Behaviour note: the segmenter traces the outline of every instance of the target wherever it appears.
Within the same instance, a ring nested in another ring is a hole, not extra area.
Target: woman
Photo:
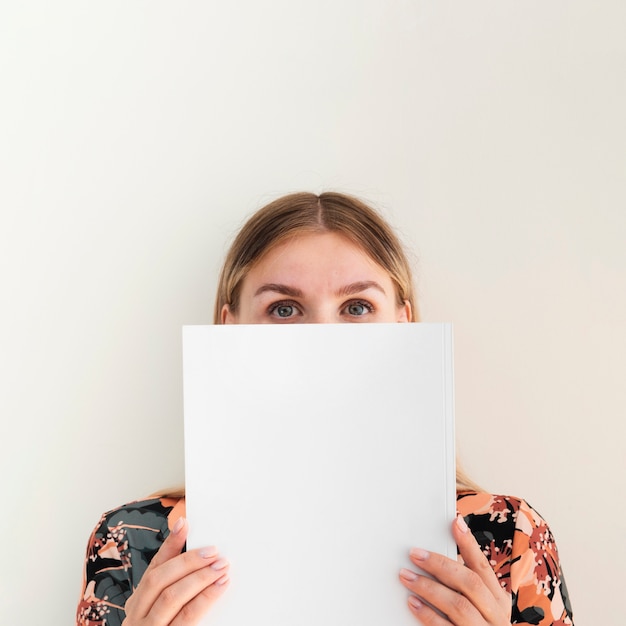
[[[233,242],[220,275],[213,323],[316,323],[415,322],[418,317],[410,267],[400,243],[388,224],[374,211],[356,198],[337,193],[312,194],[302,193],[282,197],[258,211],[246,223]],[[429,579],[403,567],[398,580],[409,590],[408,607],[420,623],[491,626],[525,623],[543,626],[574,623],[554,541],[546,522],[522,499],[485,494],[460,471],[457,475],[457,506],[459,514],[451,529],[459,550],[458,562],[417,548],[410,550],[411,562],[434,577]],[[229,565],[214,546],[184,552],[187,529],[183,491],[130,504],[105,514],[91,536],[87,554],[85,580],[77,614],[78,625],[195,625],[227,588]],[[429,605],[438,608],[446,617],[437,614]]]

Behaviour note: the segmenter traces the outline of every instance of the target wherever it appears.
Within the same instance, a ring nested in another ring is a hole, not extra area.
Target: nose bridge
[[[310,314],[309,323],[319,324],[323,324],[336,323],[337,321],[335,312],[334,307],[327,305],[322,305],[315,308]]]

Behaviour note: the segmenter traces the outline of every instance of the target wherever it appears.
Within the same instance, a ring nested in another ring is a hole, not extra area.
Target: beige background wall
[[[458,439],[468,469],[487,489],[524,496],[549,519],[558,540],[579,624],[622,624],[616,609],[622,589],[624,497],[626,260],[625,6],[621,1],[427,2],[400,0],[235,2],[83,1],[3,3],[0,9],[0,280],[0,388],[3,567],[0,588],[0,614],[4,624],[72,623],[87,538],[102,511],[183,479],[180,326],[210,321],[215,275],[228,240],[246,215],[270,199],[291,190],[339,188],[375,202],[399,228],[416,254],[423,319],[455,323]]]

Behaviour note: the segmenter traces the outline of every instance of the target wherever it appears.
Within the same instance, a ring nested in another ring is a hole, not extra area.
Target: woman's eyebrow
[[[265,292],[275,292],[284,295],[292,297],[303,297],[303,292],[299,289],[283,284],[269,283],[261,286],[255,291],[254,296],[257,296]]]
[[[372,288],[386,294],[385,290],[380,284],[375,281],[359,281],[344,286],[337,291],[337,296],[348,296],[353,295]]]

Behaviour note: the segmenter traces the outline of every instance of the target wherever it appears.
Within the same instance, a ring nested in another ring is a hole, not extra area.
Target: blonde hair
[[[289,238],[305,233],[326,232],[336,232],[345,236],[362,249],[379,265],[388,272],[396,288],[399,305],[409,301],[413,313],[411,321],[418,321],[417,308],[411,268],[401,242],[389,224],[373,209],[357,198],[337,192],[327,192],[319,195],[303,192],[284,196],[263,207],[251,216],[236,236],[228,252],[219,277],[214,313],[214,324],[221,324],[221,313],[224,305],[228,305],[233,313],[237,310],[242,283],[251,267],[275,246]],[[456,481],[457,492],[483,491],[465,472],[457,462]],[[182,486],[152,495],[156,496],[183,497],[185,492]]]
[[[237,312],[242,283],[251,267],[273,248],[285,240],[307,233],[335,232],[345,236],[365,252],[380,266],[387,271],[395,286],[398,304],[410,303],[413,321],[417,321],[418,317],[411,268],[399,239],[390,226],[376,211],[357,198],[337,192],[327,192],[319,195],[303,192],[283,196],[263,207],[250,217],[236,236],[228,252],[219,277],[214,312],[214,324],[220,324],[223,307],[227,305],[232,313]]]
[[[462,466],[457,456],[456,465],[456,488],[457,494],[469,492],[484,492],[485,490],[479,485],[471,479]]]

